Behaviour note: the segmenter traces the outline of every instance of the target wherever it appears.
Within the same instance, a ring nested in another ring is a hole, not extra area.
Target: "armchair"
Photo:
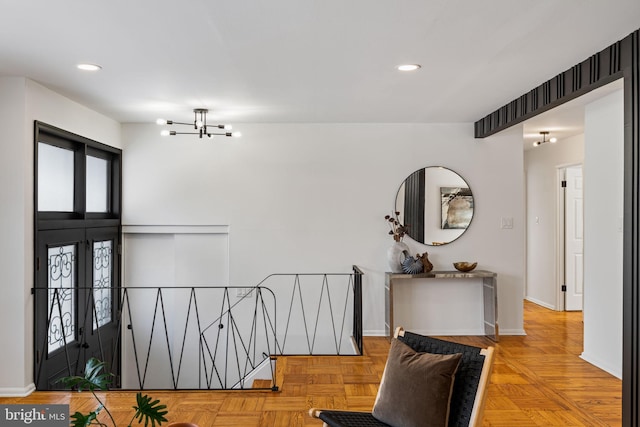
[[[476,427],[481,426],[485,400],[494,358],[494,347],[483,348],[451,342],[411,333],[398,326],[395,332],[395,338],[412,348],[415,352],[448,355],[462,353],[454,380],[449,409],[448,427]],[[375,418],[372,413],[362,412],[318,409],[312,408],[309,412],[310,416],[321,419],[326,427],[388,427],[388,425]]]

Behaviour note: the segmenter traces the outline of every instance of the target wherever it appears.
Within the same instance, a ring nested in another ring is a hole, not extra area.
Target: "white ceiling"
[[[541,130],[549,132],[546,138],[547,142],[552,137],[556,137],[561,144],[566,139],[584,132],[584,122],[585,106],[593,101],[617,90],[623,90],[623,80],[619,79],[607,85],[591,91],[584,95],[534,117],[523,123],[523,130],[524,150],[534,149],[533,142],[542,140]]]
[[[298,0],[0,0],[0,75],[25,76],[121,122],[153,122],[159,115],[178,121],[191,121],[193,107],[211,108],[222,122],[410,122],[414,123],[473,122],[616,41],[640,27],[640,1],[636,0]],[[104,69],[96,73],[81,72],[74,67],[79,62],[99,63]],[[400,74],[394,67],[400,63],[421,63],[421,71]]]

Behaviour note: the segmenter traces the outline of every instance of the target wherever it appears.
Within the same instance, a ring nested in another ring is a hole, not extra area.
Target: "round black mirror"
[[[406,228],[406,234],[414,240],[423,244],[435,246],[450,243],[462,235],[468,228],[472,219],[474,211],[474,198],[467,182],[457,173],[447,168],[434,166],[420,169],[410,175],[401,185],[396,196],[395,210],[401,214],[397,218]]]

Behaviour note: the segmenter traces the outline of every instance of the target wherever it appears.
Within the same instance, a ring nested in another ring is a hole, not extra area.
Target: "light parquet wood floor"
[[[496,358],[485,410],[484,426],[540,426],[621,426],[621,381],[578,358],[582,351],[582,312],[554,312],[525,301],[525,328],[528,336],[503,336],[496,346]],[[306,412],[312,407],[370,410],[373,404],[389,347],[388,340],[380,337],[365,337],[365,355],[361,357],[284,357],[278,359],[279,392],[251,391],[227,392],[176,392],[154,391],[147,392],[169,406],[169,421],[189,421],[204,427],[252,427],[319,426],[320,422],[309,417]],[[25,398],[0,398],[0,404],[15,403],[69,403],[72,411],[88,411],[94,408],[94,403],[89,393],[49,392],[36,392]],[[110,392],[101,394],[120,426],[126,426],[132,414],[130,409],[135,399],[133,392]],[[484,346],[494,344],[483,337],[449,337],[455,341]]]

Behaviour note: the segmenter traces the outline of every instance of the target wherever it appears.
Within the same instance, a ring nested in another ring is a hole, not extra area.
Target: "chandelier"
[[[232,129],[232,125],[221,125],[223,124],[213,125],[207,124],[207,117],[208,109],[198,108],[193,110],[194,114],[194,119],[193,123],[178,122],[173,120],[159,119],[155,122],[159,125],[180,125],[193,126],[194,131],[190,132],[183,132],[164,129],[160,132],[162,136],[177,135],[198,135],[200,139],[205,136],[211,139],[215,136],[238,137],[242,135],[238,132],[228,132]],[[221,129],[227,132],[218,131]]]
[[[539,132],[542,136],[543,137],[541,141],[537,141],[533,143],[533,146],[536,147],[548,142],[553,143],[557,142],[557,138],[553,137],[551,137],[548,141],[546,138],[548,134],[549,136],[549,131],[543,131]]]

